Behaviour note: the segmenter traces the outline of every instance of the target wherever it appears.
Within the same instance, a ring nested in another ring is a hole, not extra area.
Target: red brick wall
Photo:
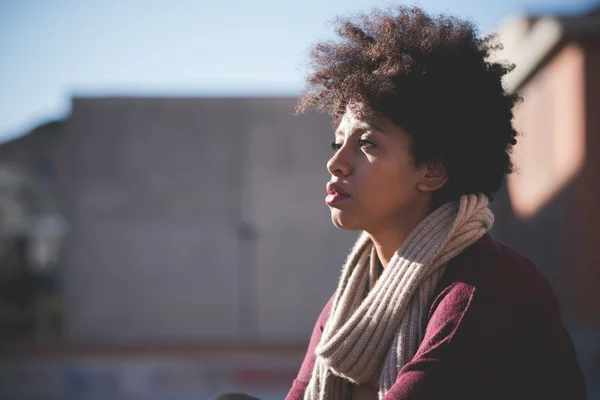
[[[531,258],[550,282],[560,302],[563,313],[569,319],[591,326],[600,323],[600,257],[597,249],[600,244],[600,214],[597,209],[600,199],[600,163],[597,159],[600,152],[600,121],[597,110],[600,101],[600,44],[587,42],[568,44],[521,89],[524,101],[515,111],[515,125],[521,134],[513,156],[518,172],[509,178],[508,191],[500,194],[494,206],[497,218],[494,235],[519,249]]]

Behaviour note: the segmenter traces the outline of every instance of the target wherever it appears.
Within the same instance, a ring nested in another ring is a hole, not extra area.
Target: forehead
[[[375,130],[380,131],[381,129],[376,126],[372,123],[360,118],[357,114],[347,107],[345,112],[341,119],[339,124],[335,132],[335,135],[341,135],[349,133],[353,131],[360,130]]]

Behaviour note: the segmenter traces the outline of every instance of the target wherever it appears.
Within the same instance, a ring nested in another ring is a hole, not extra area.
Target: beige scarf
[[[446,263],[481,238],[493,224],[493,215],[487,207],[488,197],[481,195],[463,195],[458,202],[450,202],[438,208],[429,215],[415,228],[392,258],[379,279],[369,292],[369,276],[376,262],[377,255],[368,233],[362,232],[353,247],[343,268],[331,312],[320,342],[315,352],[317,356],[311,379],[304,395],[304,400],[342,400],[350,383],[379,382],[379,398],[383,397],[392,386],[400,369],[414,356],[423,338],[429,306],[436,287],[445,269]]]

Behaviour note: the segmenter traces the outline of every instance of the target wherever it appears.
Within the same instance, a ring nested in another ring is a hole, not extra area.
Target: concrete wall
[[[72,339],[127,340],[245,341],[250,340],[306,341],[316,317],[333,290],[342,263],[355,235],[332,228],[324,201],[328,147],[332,135],[328,117],[315,115],[302,117],[291,115],[295,99],[183,99],[75,98],[65,134],[72,174],[67,206],[72,224],[65,279],[67,335]]]

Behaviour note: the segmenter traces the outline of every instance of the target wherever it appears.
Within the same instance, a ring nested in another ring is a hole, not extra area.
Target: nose
[[[337,150],[335,154],[331,157],[327,163],[327,169],[332,176],[346,176],[350,175],[352,170],[352,166],[348,158],[347,152],[351,149],[347,149],[345,144],[339,149]]]

